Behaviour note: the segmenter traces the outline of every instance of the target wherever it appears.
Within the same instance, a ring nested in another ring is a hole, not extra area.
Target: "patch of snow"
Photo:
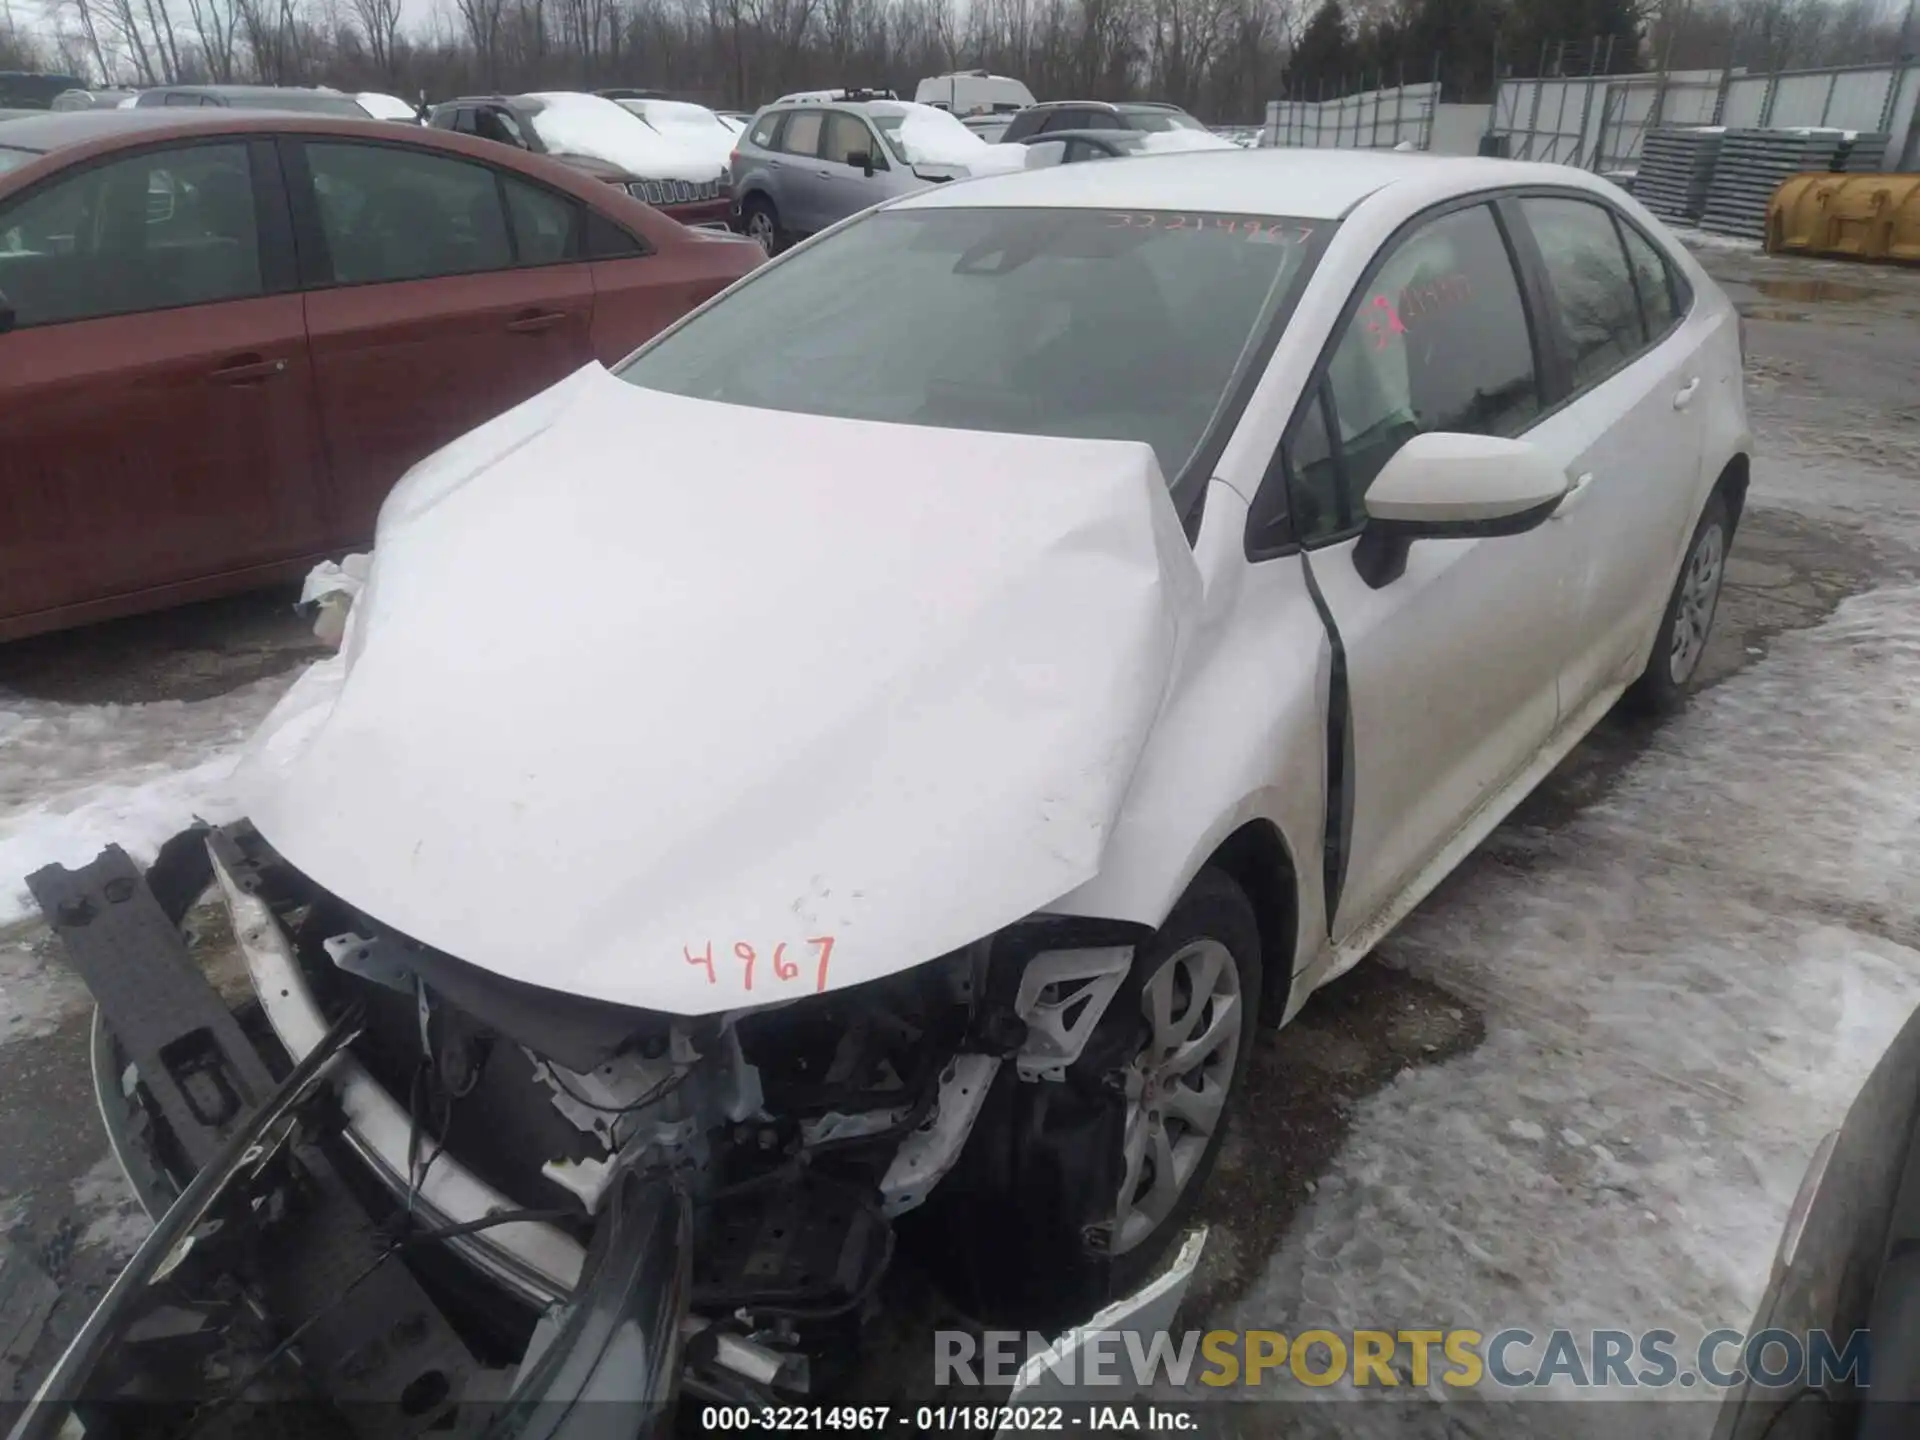
[[[1144,133],[1139,149],[1141,153],[1159,153],[1189,151],[1212,151],[1241,149],[1234,141],[1207,131],[1181,128]]]
[[[703,182],[718,178],[725,165],[673,143],[615,101],[600,96],[562,92],[544,92],[528,96],[543,106],[532,118],[532,125],[541,142],[554,153],[580,155],[620,167],[636,178],[675,179]]]
[[[92,1002],[87,988],[70,967],[46,949],[47,931],[31,924],[17,924],[0,932],[0,1044],[54,1034],[66,1023],[91,1011]]]
[[[113,1154],[107,1153],[74,1183],[72,1191],[76,1219],[83,1225],[77,1245],[102,1250],[118,1262],[130,1258],[153,1228]]]
[[[971,176],[1020,170],[1028,166],[1026,145],[989,143],[948,112],[929,106],[914,104],[891,105],[879,117],[894,148],[911,167],[955,170]],[[897,123],[888,123],[888,116],[899,116]]]
[[[375,119],[402,121],[414,121],[417,116],[417,107],[397,97],[379,92],[361,92],[354,97],[357,103]]]
[[[23,879],[46,863],[84,864],[110,843],[119,843],[140,863],[150,860],[160,843],[199,816],[214,821],[235,818],[229,782],[240,747],[292,681],[275,676],[206,701],[94,706],[46,702],[0,692],[0,926],[34,913]],[[33,1001],[21,1013],[39,1008]]]
[[[741,127],[731,125],[705,106],[688,102],[648,99],[636,99],[615,102],[641,120],[669,143],[679,147],[691,155],[722,168],[728,166]]]
[[[1358,1107],[1342,1153],[1260,1278],[1217,1325],[1342,1330],[1412,1316],[1437,1327],[1673,1329],[1684,1357],[1709,1328],[1749,1326],[1805,1166],[1920,999],[1920,955],[1911,916],[1920,911],[1920,662],[1920,588],[1891,588],[1850,599],[1821,627],[1780,637],[1769,657],[1697,698],[1687,713],[1659,729],[1602,800],[1556,827],[1519,833],[1526,865],[1475,864],[1385,943],[1380,959],[1473,1000],[1485,1015],[1485,1043],[1441,1066],[1408,1070]],[[1341,1406],[1331,1424],[1343,1434],[1394,1433],[1391,1413]],[[1563,1138],[1632,1135],[1616,1149],[1516,1146],[1545,1130]],[[1535,1434],[1522,1405],[1506,1420],[1475,1411],[1487,1433]],[[1360,1398],[1344,1387],[1309,1393],[1280,1378],[1288,1399]]]

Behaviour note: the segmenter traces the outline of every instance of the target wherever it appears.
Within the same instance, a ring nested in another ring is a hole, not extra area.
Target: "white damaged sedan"
[[[1737,318],[1724,296],[1654,218],[1620,191],[1572,168],[1414,155],[1249,150],[1062,167],[935,187],[855,217],[758,270],[611,371],[591,366],[428,459],[392,492],[340,652],[300,679],[250,754],[248,821],[191,838],[211,859],[142,877],[48,870],[34,885],[102,1005],[102,1102],[127,1165],[163,1202],[193,1176],[194,1091],[234,1055],[150,1031],[89,936],[126,896],[175,920],[195,877],[223,887],[259,1000],[252,1044],[276,1078],[331,1043],[341,1160],[371,1210],[403,1208],[470,1276],[417,1276],[440,1310],[481,1310],[519,1379],[592,1293],[657,1340],[640,1393],[755,1399],[822,1393],[900,1238],[978,1315],[1070,1316],[1145,1281],[1197,1204],[1257,1037],[1368,952],[1624,694],[1671,709],[1697,676],[1750,471]],[[606,1280],[632,1236],[657,1246]]]

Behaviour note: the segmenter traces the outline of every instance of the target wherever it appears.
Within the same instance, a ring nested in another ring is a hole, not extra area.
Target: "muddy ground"
[[[1779,636],[1818,624],[1848,596],[1920,576],[1913,538],[1848,488],[1848,464],[1920,472],[1920,273],[1766,259],[1751,252],[1708,243],[1699,252],[1748,317],[1750,401],[1760,454],[1749,508],[1736,540],[1706,671],[1716,685],[1764,657]],[[1256,1052],[1249,1086],[1201,1217],[1214,1228],[1186,1313],[1191,1324],[1226,1316],[1245,1298],[1340,1149],[1355,1107],[1405,1072],[1442,1063],[1482,1043],[1484,1009],[1473,994],[1402,960],[1397,936],[1376,957],[1312,999],[1283,1037]],[[34,921],[0,929],[0,984],[52,997],[28,1023],[0,1008],[0,1242],[44,1273],[59,1291],[37,1341],[9,1358],[0,1332],[0,1400],[24,1397],[136,1243],[144,1222],[112,1168],[87,1081],[85,1007],[50,955],[47,932]],[[274,592],[0,648],[0,688],[44,700],[91,704],[205,698],[306,663],[316,652],[286,593]],[[1647,726],[1618,716],[1607,720],[1419,911],[1437,918],[1492,877],[1526,867],[1555,831],[1607,797],[1617,775],[1651,740]]]

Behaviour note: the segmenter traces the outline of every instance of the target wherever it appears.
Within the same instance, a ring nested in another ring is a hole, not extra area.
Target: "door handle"
[[[212,372],[209,378],[217,382],[229,384],[246,384],[266,380],[285,372],[288,362],[284,359],[268,360],[256,354],[233,357]]]
[[[567,318],[564,312],[537,312],[522,315],[508,323],[507,328],[511,333],[522,334],[538,333],[548,330],[561,323]]]
[[[1691,402],[1700,385],[1700,378],[1696,376],[1688,380],[1686,384],[1674,395],[1673,403],[1675,410],[1684,410]]]
[[[1563,518],[1581,502],[1589,491],[1595,476],[1591,471],[1582,473],[1575,478],[1552,513],[1551,518],[1557,520]]]

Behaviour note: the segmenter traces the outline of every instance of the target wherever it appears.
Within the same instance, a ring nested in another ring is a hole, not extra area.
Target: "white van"
[[[952,73],[920,80],[914,96],[915,102],[947,110],[958,116],[1013,112],[1035,103],[1033,93],[1017,79],[994,75],[982,69]]]

